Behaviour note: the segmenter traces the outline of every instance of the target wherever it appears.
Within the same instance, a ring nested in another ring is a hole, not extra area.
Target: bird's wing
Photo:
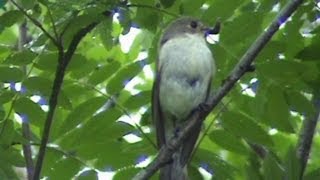
[[[160,72],[158,72],[157,71],[156,76],[153,86],[152,93],[152,115],[153,121],[155,125],[156,132],[157,138],[157,142],[158,148],[159,150],[164,143],[165,145],[165,127],[164,129],[165,124],[163,115],[160,104],[159,97],[159,92],[160,76]]]
[[[186,141],[182,143],[182,149],[180,163],[183,165],[187,164],[191,159],[192,157],[192,153],[194,149],[198,138],[201,130],[202,124],[203,123],[198,123],[194,128],[193,126],[192,134],[190,134]],[[212,76],[209,81],[207,90],[206,101],[207,101],[210,95],[211,88]],[[189,114],[188,118],[190,116]],[[200,122],[200,120],[197,121]],[[207,102],[202,102],[205,103]]]

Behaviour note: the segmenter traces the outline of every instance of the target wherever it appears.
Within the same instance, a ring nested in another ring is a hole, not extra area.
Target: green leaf
[[[305,42],[303,36],[300,32],[302,25],[303,27],[304,21],[302,21],[300,15],[297,15],[302,12],[297,11],[297,13],[296,13],[292,16],[290,21],[287,21],[286,25],[284,26],[283,33],[279,33],[280,37],[281,35],[282,37],[281,41],[286,43],[285,47],[286,49],[284,52],[284,56],[288,59],[293,59],[297,53],[303,49],[305,47],[304,42]]]
[[[1,44],[6,45],[10,45],[8,46],[14,47],[17,41],[17,37],[16,33],[11,29],[9,28],[5,28],[3,29],[0,25],[0,40]]]
[[[94,115],[94,113],[96,113],[99,108],[101,108],[106,101],[106,98],[104,97],[95,97],[90,99],[89,99],[79,105],[68,115],[63,124],[60,131],[60,134],[64,134],[75,127]]]
[[[38,104],[25,97],[20,97],[22,98],[17,99],[13,106],[15,111],[21,115],[26,115],[26,120],[37,126],[42,128],[43,124],[45,120],[45,113],[40,107]]]
[[[133,167],[128,167],[130,168],[126,168],[123,170],[117,171],[117,172],[113,178],[115,180],[131,179],[138,173],[141,169]]]
[[[136,16],[133,21],[135,21],[140,27],[144,29],[148,29],[150,31],[155,32],[158,26],[160,20],[160,16],[158,12],[152,9],[145,8],[141,7],[138,7],[137,10]]]
[[[113,47],[114,43],[112,33],[112,17],[105,19],[98,28],[100,37],[103,44],[106,49],[109,50]]]
[[[289,148],[287,152],[285,164],[285,172],[286,176],[285,179],[296,180],[300,180],[301,167],[299,161],[297,157],[296,148],[293,146],[289,147]]]
[[[251,43],[258,35],[261,31],[262,29],[261,25],[263,17],[261,13],[255,13],[249,12],[251,13],[245,13],[238,16],[232,21],[225,24],[222,31],[221,30],[220,36],[222,43],[223,43],[231,47],[236,46],[240,46],[241,50],[245,51],[243,50],[249,46],[249,41]],[[220,5],[222,6],[210,6],[217,8],[224,7],[224,5]],[[219,16],[211,16],[208,18],[216,20],[215,19],[211,17],[222,17],[218,15]],[[228,3],[234,5],[235,5],[240,1],[238,0],[234,3]],[[233,14],[233,11],[227,11],[227,13],[229,13]],[[237,51],[233,50],[232,52],[237,52],[238,50]],[[222,1],[224,4],[224,0],[219,0]],[[242,42],[240,43],[234,43],[236,42]],[[210,11],[210,8],[207,10]],[[221,12],[224,13],[226,12]]]
[[[67,71],[71,71],[80,69],[84,68],[87,64],[87,60],[83,55],[79,54],[74,54],[71,59],[70,64],[68,66]]]
[[[14,125],[13,120],[9,119],[5,119],[7,120],[3,122],[0,125],[0,129],[1,133],[0,138],[0,145],[5,146],[11,146],[12,141],[14,137],[15,133]]]
[[[9,27],[23,20],[23,16],[24,17],[22,13],[18,10],[14,10],[6,12],[0,16],[0,28],[2,24],[4,26],[6,27]]]
[[[34,6],[36,2],[34,1],[36,0],[22,0],[20,1],[23,8],[29,10],[27,9],[32,9]]]
[[[0,91],[0,104],[4,104],[10,101],[14,97],[15,93],[11,91],[7,90],[3,90],[5,91]]]
[[[195,10],[199,10],[203,4],[204,4],[205,0],[182,0],[181,9],[182,7],[182,13],[188,15],[192,15],[196,13],[197,11]]]
[[[83,79],[87,79],[88,75],[89,74],[94,71],[97,66],[98,66],[98,62],[94,61],[87,61],[85,58],[79,62],[74,62],[69,64],[72,66],[68,66],[67,71],[70,71],[70,77],[73,79],[78,80]],[[84,63],[83,65],[75,68],[74,64],[72,63],[81,63],[81,61]],[[85,57],[80,57],[83,58]]]
[[[97,180],[98,178],[98,173],[94,170],[85,170],[87,171],[83,171],[80,175],[78,175],[76,179],[79,180]]]
[[[210,139],[220,146],[230,151],[242,154],[247,154],[248,152],[247,148],[246,147],[242,141],[240,139],[224,130],[220,130],[215,130],[210,133],[209,136]]]
[[[51,53],[44,53],[39,56],[39,59],[35,65],[35,67],[41,70],[47,71],[51,71],[54,72],[57,67],[58,58],[58,54],[57,53],[53,53],[49,52]]]
[[[46,149],[46,153],[44,159],[42,170],[42,174],[45,176],[48,176],[49,173],[51,173],[53,165],[57,163],[65,154],[62,153],[60,149],[56,148],[54,148],[48,145]]]
[[[222,120],[222,125],[224,128],[232,133],[237,136],[240,136],[248,140],[258,144],[262,144],[270,147],[273,146],[273,142],[271,138],[265,130],[255,122],[248,117],[236,112],[224,112],[221,118]]]
[[[268,100],[266,104],[266,117],[267,119],[273,127],[278,129],[279,130],[291,133],[294,133],[293,124],[294,123],[290,121],[289,114],[289,109],[288,105],[285,100],[284,97],[282,90],[279,86],[270,86],[268,90]]]
[[[169,8],[170,7],[174,4],[176,0],[160,0],[161,5],[165,8]]]
[[[29,91],[35,94],[42,96],[44,96],[47,101],[48,101],[51,94],[53,82],[51,80],[44,77],[38,76],[34,76],[26,79],[23,83],[23,84],[26,88]],[[70,99],[64,92],[64,90],[62,90],[59,94],[58,101],[58,105],[66,109],[70,109],[72,106]]]
[[[198,149],[194,157],[194,162],[201,166],[202,165],[209,165],[209,169],[210,169],[210,167],[213,172],[213,179],[233,179],[234,174],[235,172],[235,168],[215,154],[209,151],[202,149]]]
[[[11,146],[7,148],[0,147],[0,159],[2,163],[10,163],[11,166],[24,167],[25,167],[25,162],[23,157],[22,156],[20,151],[16,149]]]
[[[312,171],[306,174],[303,178],[303,180],[313,180],[320,179],[320,168],[317,169]]]
[[[114,108],[112,108],[96,115],[91,119],[82,125],[62,137],[59,141],[59,145],[64,149],[71,152],[76,152],[79,157],[85,160],[92,160],[94,167],[100,170],[105,170],[106,166],[111,166],[115,168],[120,168],[132,164],[134,160],[142,151],[134,151],[134,149],[128,149],[129,144],[124,141],[121,141],[121,137],[129,132],[133,130],[133,127],[125,123],[119,122],[115,122],[122,114],[122,112]],[[78,143],[80,139],[81,143]],[[94,149],[91,147],[95,147]]]
[[[21,81],[22,77],[23,77],[23,73],[19,68],[3,66],[0,66],[0,81],[5,82],[17,82]]]
[[[270,153],[268,153],[266,158],[264,159],[263,164],[263,172],[264,178],[268,180],[275,179],[284,179],[284,172],[281,166],[276,160],[275,158],[270,155]]]
[[[51,171],[49,174],[50,177],[53,177],[59,179],[72,179],[79,171],[81,167],[81,162],[75,158],[67,157],[68,158],[63,158],[61,159],[51,166]]]
[[[299,112],[302,114],[307,114],[312,115],[315,111],[315,110],[311,102],[303,95],[299,92],[295,91],[286,91],[285,94],[285,98],[288,103],[288,104],[292,110]]]
[[[6,112],[5,111],[3,108],[2,104],[0,107],[0,119],[5,119]]]
[[[302,74],[306,73],[306,69],[310,69],[306,65],[300,62],[292,61],[282,60],[280,61],[271,61],[257,64],[256,68],[257,70],[258,75],[274,81],[282,86],[285,84],[296,84],[298,80],[300,80]]]
[[[84,14],[74,17],[68,21],[65,22],[67,23],[66,26],[68,27],[65,32],[63,36],[64,41],[64,46],[67,47],[68,47],[71,41],[75,34],[81,30],[83,28],[84,28],[90,24],[95,22],[99,22],[106,18],[105,17],[101,12],[100,9],[96,8],[96,11],[92,11],[87,14]]]
[[[226,1],[222,0],[214,0],[216,1],[212,1],[209,7],[205,12],[202,19],[204,19],[206,23],[207,22],[213,22],[219,17],[223,20],[225,20],[233,14],[234,14],[235,9],[239,7],[239,5],[243,2],[240,0],[233,0],[232,3],[226,3]]]
[[[98,67],[89,77],[88,82],[91,84],[96,85],[103,82],[103,81],[107,79],[117,71],[121,66],[121,64],[117,61],[111,61],[111,62],[104,64],[103,65]]]
[[[296,56],[296,58],[303,60],[309,61],[308,60],[314,61],[318,61],[320,58],[319,48],[320,44],[319,41],[313,44],[309,44],[311,45],[304,47],[304,49],[299,52]]]
[[[45,53],[40,55],[39,58],[39,59],[35,65],[35,67],[41,70],[54,72],[56,70],[58,63],[58,53],[54,52],[55,53]],[[69,66],[68,64],[67,71],[69,71],[76,70],[84,66],[85,66],[87,61],[85,57],[79,54],[74,54],[71,60]]]
[[[192,166],[192,165],[190,166],[189,164],[188,169],[188,175],[190,180],[198,180],[203,179],[203,177],[201,173],[199,172],[198,167],[199,166]]]
[[[18,65],[25,65],[30,64],[37,55],[37,54],[29,50],[24,50],[26,51],[23,51],[15,53],[7,58],[7,59],[3,62],[7,64]]]
[[[124,106],[130,110],[135,110],[149,103],[151,98],[151,91],[144,91],[142,92],[141,92],[137,94],[130,97],[124,104]]]
[[[4,44],[0,44],[0,59],[4,59],[2,60],[0,60],[1,63],[5,58],[6,58],[12,53],[10,48],[11,47]],[[1,32],[1,26],[0,28],[0,34]]]
[[[137,35],[134,40],[131,46],[130,47],[130,51],[128,53],[128,58],[131,59],[137,59],[139,54],[140,53],[142,49],[147,49],[151,46],[154,35],[148,31],[142,31],[141,33],[137,34]]]
[[[278,0],[265,0],[260,2],[259,10],[267,12],[269,12],[274,6],[275,5],[278,3]]]
[[[259,54],[257,58],[257,62],[266,62],[266,60],[274,60],[279,59],[279,54],[285,51],[285,43],[279,40],[275,40],[268,42],[266,45]],[[259,70],[258,68],[257,70]]]
[[[82,142],[86,142],[91,143],[94,138],[95,141],[99,141],[103,142],[108,136],[108,139],[116,140],[120,137],[122,137],[123,133],[128,130],[128,125],[121,123],[114,123],[122,114],[122,112],[114,108],[110,109],[106,110],[99,113],[90,118],[89,120],[77,128],[74,129],[61,137],[61,139],[59,143],[62,147],[67,148],[72,148],[78,145],[78,138],[81,136]],[[90,131],[86,130],[90,128]]]
[[[134,77],[140,72],[142,68],[141,69],[140,61],[136,61],[138,62],[135,62],[125,66],[114,75],[109,81],[106,88],[108,93],[112,95],[117,93],[124,88],[125,85]]]
[[[76,82],[74,82],[68,83],[66,80],[64,83],[63,90],[64,94],[65,92],[65,96],[69,98],[72,102],[72,103],[76,103],[75,100],[77,100],[77,102],[81,102],[81,100],[86,99],[89,97],[94,97],[96,93],[97,92],[91,91],[93,90],[88,88],[88,87]]]
[[[127,34],[130,30],[132,22],[131,19],[130,15],[130,11],[128,9],[120,8],[119,9],[119,17],[118,19],[121,26],[123,28],[121,34],[123,35]]]
[[[3,161],[1,161],[5,163],[1,163],[0,166],[0,178],[6,180],[19,179],[19,178],[16,173],[13,169],[11,164],[9,162]],[[2,160],[1,157],[0,159]]]
[[[34,76],[26,79],[23,83],[23,84],[28,90],[37,94],[40,94],[48,97],[50,95],[52,88],[52,83],[54,83],[50,80],[45,78],[45,77],[38,76]]]
[[[247,161],[248,161],[245,165],[245,170],[244,168],[245,174],[245,178],[243,179],[250,180],[263,180],[262,176],[260,171],[261,165],[257,156],[257,155],[252,153],[249,157]]]

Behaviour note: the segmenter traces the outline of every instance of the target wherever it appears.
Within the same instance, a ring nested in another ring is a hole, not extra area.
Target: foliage
[[[140,170],[135,165],[142,161],[141,157],[154,157],[157,151],[154,145],[155,136],[150,115],[150,106],[152,79],[147,72],[154,64],[159,36],[165,24],[174,19],[173,15],[186,15],[198,17],[208,24],[213,25],[219,16],[223,26],[217,42],[211,46],[218,69],[213,85],[218,87],[255,39],[267,26],[287,1],[265,0],[256,1],[246,0],[225,1],[221,0],[171,0],[133,0],[129,1],[113,0],[92,1],[88,0],[73,1],[61,0],[24,0],[17,2],[31,18],[36,20],[56,39],[60,33],[64,49],[68,47],[77,32],[93,22],[100,23],[81,40],[67,68],[53,120],[49,141],[41,175],[54,179],[97,179],[100,172],[115,172],[114,179],[129,179]],[[306,1],[290,19],[286,22],[258,56],[254,72],[247,73],[225,98],[222,106],[217,108],[210,114],[205,122],[203,137],[199,143],[190,166],[191,177],[200,178],[199,167],[211,173],[213,179],[285,179],[298,179],[300,168],[296,153],[300,130],[303,122],[315,116],[319,108],[320,84],[320,41],[318,16],[319,10],[312,1]],[[21,178],[15,169],[28,166],[22,153],[22,145],[30,145],[35,163],[48,110],[48,106],[58,64],[59,50],[49,37],[20,10],[9,1],[0,0],[0,171],[0,179],[14,179]],[[320,138],[318,130],[315,134],[309,162],[305,172],[305,179],[318,179],[320,175]],[[126,35],[137,29],[141,30],[130,45]],[[23,132],[22,122],[30,125],[31,135],[29,140]],[[21,43],[24,22],[27,28],[26,43]],[[139,139],[132,143],[130,136]],[[124,50],[124,46],[129,46],[129,51]]]

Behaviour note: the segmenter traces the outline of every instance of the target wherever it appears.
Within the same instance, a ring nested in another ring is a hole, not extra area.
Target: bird
[[[211,88],[211,82],[216,72],[216,65],[211,51],[207,44],[205,35],[211,29],[203,24],[200,19],[184,16],[175,20],[168,25],[163,32],[159,40],[157,61],[155,63],[156,68],[154,84],[152,90],[152,116],[155,126],[158,150],[164,145],[173,137],[177,136],[184,123],[186,122],[188,117],[208,99]],[[201,130],[201,124],[193,128],[192,132],[185,140],[176,152],[172,156],[172,160],[160,169],[160,180],[188,180],[187,165]]]

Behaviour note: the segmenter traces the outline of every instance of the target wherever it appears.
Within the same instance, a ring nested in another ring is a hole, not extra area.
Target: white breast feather
[[[168,112],[177,117],[184,118],[195,108],[201,103],[204,102],[207,94],[207,90],[210,79],[215,74],[215,67],[213,58],[210,50],[207,46],[205,40],[197,34],[189,34],[189,35],[176,38],[165,43],[161,49],[159,55],[159,67],[161,71],[160,80],[160,95],[159,95],[161,107],[163,111]],[[200,77],[201,81],[196,82],[194,86],[190,86],[189,80],[195,79]]]

